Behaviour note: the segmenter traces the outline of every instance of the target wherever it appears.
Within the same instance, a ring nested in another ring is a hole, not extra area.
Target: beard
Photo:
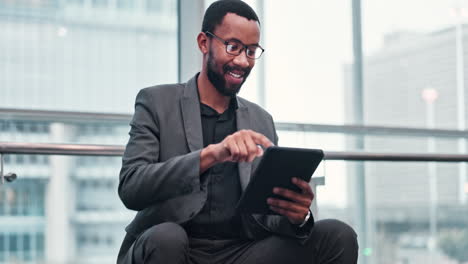
[[[250,74],[251,68],[234,67],[224,64],[222,69],[222,73],[216,72],[216,65],[212,51],[210,49],[209,56],[207,62],[207,76],[209,80],[213,85],[219,93],[225,96],[233,97],[239,92],[241,87],[246,80],[249,74]],[[244,71],[243,80],[240,84],[236,85],[230,85],[228,88],[226,81],[224,77],[225,74],[233,70]]]

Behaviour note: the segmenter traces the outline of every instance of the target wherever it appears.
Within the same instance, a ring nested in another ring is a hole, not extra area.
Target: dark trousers
[[[182,227],[174,223],[163,223],[146,230],[139,238],[135,240],[127,236],[123,243],[118,259],[117,264],[141,264],[145,263],[158,264],[213,264],[217,263],[228,264],[251,264],[302,263],[307,264],[330,263],[357,263],[358,249],[357,238],[353,229],[344,223],[337,220],[322,220],[315,223],[312,236],[306,244],[302,245],[290,238],[273,235],[262,240],[255,241],[249,240],[213,240],[189,238]]]

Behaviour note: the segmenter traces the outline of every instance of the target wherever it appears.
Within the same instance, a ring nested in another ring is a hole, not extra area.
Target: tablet
[[[312,175],[322,160],[324,155],[322,150],[317,149],[290,148],[273,146],[266,149],[261,159],[259,164],[250,181],[239,201],[236,208],[238,213],[263,214],[278,214],[272,211],[267,203],[267,198],[271,197],[285,199],[284,197],[273,194],[272,190],[275,186],[289,189],[300,192],[299,187],[292,183],[292,177],[297,177],[309,182]]]

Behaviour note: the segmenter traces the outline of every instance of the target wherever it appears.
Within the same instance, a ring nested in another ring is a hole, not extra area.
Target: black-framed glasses
[[[247,58],[256,59],[260,58],[264,51],[264,50],[261,46],[256,44],[250,45],[246,45],[243,43],[237,40],[225,40],[206,30],[205,34],[208,34],[214,37],[225,45],[226,49],[226,52],[231,55],[237,56],[239,55],[245,50]]]

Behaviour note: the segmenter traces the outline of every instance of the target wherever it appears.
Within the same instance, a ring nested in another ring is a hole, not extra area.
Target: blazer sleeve
[[[118,191],[120,197],[125,206],[129,209],[140,211],[152,205],[152,204],[192,192],[199,186],[200,150],[183,155],[174,157],[160,163],[160,138],[158,117],[154,107],[154,102],[149,92],[145,88],[137,94],[135,105],[135,112],[130,124],[131,128],[129,133],[130,137],[123,156]]]

